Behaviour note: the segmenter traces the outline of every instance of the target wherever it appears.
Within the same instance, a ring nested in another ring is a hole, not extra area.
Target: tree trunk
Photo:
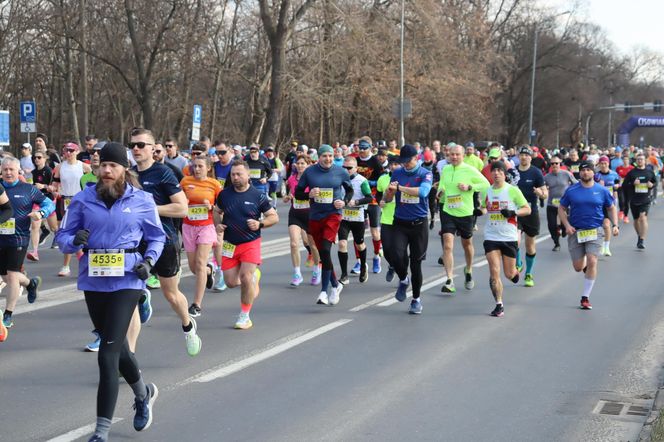
[[[87,25],[86,0],[79,0],[79,7],[81,19],[79,28],[82,34],[81,37],[81,50],[80,54],[81,70],[81,77],[79,80],[81,83],[81,127],[82,133],[86,135],[89,134],[89,110],[88,106],[89,100],[88,62],[87,49]]]
[[[71,41],[69,37],[65,37],[65,56],[66,78],[67,86],[66,84],[67,96],[71,118],[72,137],[80,143],[80,135],[77,114],[77,105],[75,95],[75,89],[73,75]]]
[[[277,140],[277,133],[281,115],[281,108],[283,85],[283,68],[285,61],[285,47],[283,37],[279,37],[275,39],[270,39],[272,67],[271,80],[271,85],[268,106],[266,110],[266,119],[264,129],[261,138],[261,144],[265,146],[270,144],[274,145]]]

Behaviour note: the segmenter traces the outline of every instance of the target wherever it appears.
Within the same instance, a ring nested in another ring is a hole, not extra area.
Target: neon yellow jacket
[[[443,192],[440,201],[443,205],[443,210],[451,216],[458,217],[471,216],[474,210],[473,197],[473,193],[485,191],[490,185],[487,179],[474,167],[462,161],[457,167],[450,164],[446,165],[441,171],[441,176],[438,187],[438,192]],[[472,185],[472,189],[468,191],[462,191],[458,188],[458,184]]]

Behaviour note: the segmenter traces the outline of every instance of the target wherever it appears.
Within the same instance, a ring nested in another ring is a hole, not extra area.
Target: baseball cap
[[[32,149],[32,147],[30,143],[23,143],[22,146],[22,148]]]
[[[600,163],[603,162],[609,163],[610,161],[608,157],[604,155],[599,158],[599,161]]]
[[[400,157],[397,155],[389,155],[387,160],[388,162],[388,164],[399,163],[400,163]]]
[[[410,161],[413,157],[417,156],[418,152],[416,148],[413,145],[407,144],[400,149],[399,160],[400,163],[404,163]]]
[[[216,148],[212,147],[211,146],[208,150],[208,155],[216,155],[217,153]]]
[[[584,160],[586,161],[582,161],[579,165],[579,170],[584,169],[584,168],[594,170],[594,164],[590,161]]]
[[[489,150],[488,157],[491,158],[499,158],[502,156],[501,149],[499,148],[493,148]]]
[[[527,146],[522,146],[519,150],[519,154],[526,154],[530,156],[531,156],[533,155],[533,151]]]
[[[474,143],[469,141],[469,143],[468,141],[465,145],[465,147],[470,147],[474,148],[475,147]]]
[[[96,143],[93,148],[95,150],[100,150],[108,143],[105,141],[100,141]]]
[[[274,147],[270,146],[268,146],[265,150],[265,152],[274,152]]]

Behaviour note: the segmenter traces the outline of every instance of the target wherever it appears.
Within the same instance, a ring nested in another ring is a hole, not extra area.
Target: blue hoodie
[[[125,254],[125,276],[97,277],[88,277],[88,254],[84,253],[79,263],[78,290],[109,292],[125,289],[145,289],[145,282],[139,279],[133,271],[133,267],[149,257],[155,263],[161,254],[166,238],[152,195],[146,192],[127,185],[125,192],[108,210],[105,203],[97,198],[96,187],[88,187],[74,196],[56,235],[56,240],[63,253],[74,253],[82,249],[83,245],[73,246],[73,241],[77,231],[83,229],[90,230],[90,235],[86,249],[137,249],[142,239],[148,244],[144,256],[137,252]]]

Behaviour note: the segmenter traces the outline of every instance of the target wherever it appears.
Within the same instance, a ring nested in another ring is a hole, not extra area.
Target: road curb
[[[664,385],[661,385],[656,392],[652,408],[639,434],[638,440],[641,442],[650,442],[652,439],[652,433],[654,429],[660,421],[660,413],[663,408],[664,410]]]

